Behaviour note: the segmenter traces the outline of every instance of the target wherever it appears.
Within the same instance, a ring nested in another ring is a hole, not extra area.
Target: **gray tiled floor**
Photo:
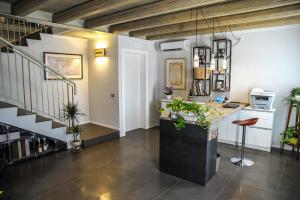
[[[221,161],[220,170],[205,187],[158,172],[158,128],[147,130],[139,130],[133,131],[126,137],[86,149],[76,154],[65,151],[45,157],[21,163],[7,168],[0,181],[0,188],[4,188],[5,194],[0,199],[45,200],[78,200],[93,200],[97,199],[106,200],[179,200],[247,199],[260,200],[271,199],[300,200],[300,162],[295,161],[288,155],[281,156],[278,151],[269,153],[251,150],[247,150],[246,155],[255,161],[255,165],[250,168],[240,168],[231,164],[229,160],[231,156],[238,155],[238,151],[232,146],[219,144],[218,150],[221,154]]]

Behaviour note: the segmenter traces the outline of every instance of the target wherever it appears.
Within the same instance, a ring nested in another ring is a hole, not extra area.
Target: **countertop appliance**
[[[273,103],[275,98],[276,92],[274,91],[269,90],[265,89],[257,88],[253,88],[250,95],[251,103],[251,107],[254,109],[258,109],[269,110],[273,109]]]

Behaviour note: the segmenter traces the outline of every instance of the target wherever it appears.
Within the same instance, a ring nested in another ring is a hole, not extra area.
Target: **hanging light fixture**
[[[194,61],[193,59],[194,63],[194,67],[199,67],[199,53],[197,48],[195,49],[194,56]],[[197,22],[198,18],[198,10],[196,7],[196,18],[195,22],[196,30],[196,47],[199,45],[197,45],[197,41],[198,33],[197,31],[198,25],[197,27],[198,20]]]
[[[216,70],[216,64],[215,60],[214,56],[215,58],[214,53],[214,42],[213,44],[214,36],[214,18],[213,21],[213,26],[212,41],[212,53],[213,51],[210,63],[210,69],[212,70]]]

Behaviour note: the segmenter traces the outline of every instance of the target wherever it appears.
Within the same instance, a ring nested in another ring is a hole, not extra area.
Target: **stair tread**
[[[64,127],[65,127],[67,126],[63,124],[58,122],[52,121],[52,129]]]
[[[18,108],[17,115],[18,116],[32,115],[36,113],[31,112],[21,108]]]
[[[49,121],[53,121],[51,119],[44,117],[40,115],[36,115],[36,121],[37,123],[42,122]]]
[[[18,107],[16,106],[15,105],[4,102],[0,101],[0,109],[3,108],[7,108]]]

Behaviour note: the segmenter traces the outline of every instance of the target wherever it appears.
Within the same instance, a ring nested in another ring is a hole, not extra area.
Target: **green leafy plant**
[[[179,97],[176,97],[172,102],[167,104],[166,107],[167,108],[171,109],[173,111],[171,112],[177,113],[181,111],[182,111],[184,105],[183,102],[183,98]]]
[[[177,130],[180,130],[186,127],[185,125],[185,121],[182,115],[183,114],[192,114],[197,117],[197,120],[200,125],[205,127],[209,126],[209,122],[207,121],[206,114],[211,114],[215,115],[218,114],[223,115],[214,108],[210,107],[206,105],[202,105],[194,101],[195,102],[184,102],[182,98],[180,97],[176,97],[171,103],[167,104],[167,106],[166,107],[170,109],[174,112],[178,114],[177,119],[176,119],[174,124]]]
[[[179,131],[186,127],[184,118],[182,116],[178,116],[180,117],[177,117],[176,121],[174,123],[175,128]]]
[[[295,87],[297,88],[293,88],[290,94],[291,96],[300,95],[300,87]]]
[[[72,134],[73,134],[74,141],[76,141],[80,131],[80,128],[78,124],[81,116],[86,115],[82,113],[81,113],[77,102],[76,104],[72,103],[69,102],[68,104],[64,105],[62,110],[61,117],[62,118],[66,121],[68,121],[68,125],[69,124],[67,133]]]
[[[291,103],[296,107],[299,109],[300,109],[300,103],[299,99],[298,99],[294,96],[300,95],[300,87],[295,87],[297,88],[293,88],[290,93],[290,95],[285,99],[290,103]]]
[[[281,139],[281,143],[290,144],[296,145],[298,141],[298,135],[297,130],[295,126],[294,126],[287,128],[287,130],[282,134],[285,136]]]

